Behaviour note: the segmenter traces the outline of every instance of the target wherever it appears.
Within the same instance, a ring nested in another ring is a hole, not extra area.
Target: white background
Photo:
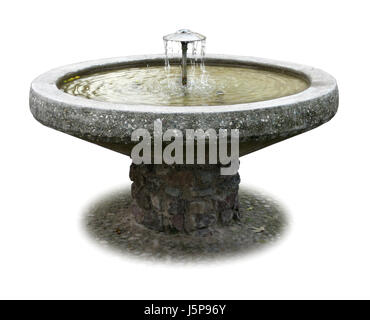
[[[369,141],[369,39],[370,25],[368,1],[183,1],[68,1],[33,1],[1,1],[0,16],[1,67],[0,72],[1,187],[0,210],[0,298],[37,298],[197,299],[324,298],[370,298],[370,246]],[[163,52],[162,35],[187,27],[207,35],[207,52],[256,56],[301,63],[321,68],[337,77],[340,93],[339,113],[328,123],[314,130],[242,158],[240,172],[243,183],[268,193],[281,202],[290,214],[290,229],[281,241],[270,248],[251,255],[199,264],[148,262],[121,255],[103,248],[87,236],[82,226],[85,208],[101,196],[124,185],[128,185],[129,158],[45,127],[34,120],[28,108],[28,94],[30,83],[37,75],[57,66],[87,60],[117,56]]]

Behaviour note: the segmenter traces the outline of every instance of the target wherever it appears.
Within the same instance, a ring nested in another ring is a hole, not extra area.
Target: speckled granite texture
[[[307,66],[258,58],[216,55],[210,55],[205,58],[205,65],[224,65],[251,66],[296,74],[306,79],[310,84],[309,88],[297,94],[276,99],[252,103],[221,106],[174,107],[141,105],[129,105],[100,102],[70,95],[59,89],[57,84],[62,80],[75,75],[125,66],[164,65],[163,55],[147,55],[130,57],[107,59],[70,65],[52,70],[40,76],[32,82],[30,94],[30,104],[31,112],[37,120],[47,126],[125,154],[129,156],[132,147],[131,134],[137,128],[148,129],[152,134],[154,120],[161,119],[163,124],[163,131],[170,129],[204,129],[212,128],[217,131],[221,128],[227,129],[231,128],[240,130],[240,156],[244,155],[314,128],[328,121],[335,115],[338,105],[338,91],[335,79],[323,71]]]

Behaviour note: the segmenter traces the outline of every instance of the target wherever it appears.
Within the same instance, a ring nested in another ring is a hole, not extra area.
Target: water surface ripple
[[[198,67],[190,67],[187,87],[181,86],[181,69],[177,66],[172,66],[168,72],[164,67],[157,66],[153,67],[125,68],[100,72],[82,76],[77,75],[64,81],[59,88],[70,94],[94,100],[128,104],[162,105],[171,106],[207,106],[237,104],[268,100],[290,95],[303,91],[308,87],[308,83],[300,77],[279,72],[243,67],[207,66],[205,71]]]

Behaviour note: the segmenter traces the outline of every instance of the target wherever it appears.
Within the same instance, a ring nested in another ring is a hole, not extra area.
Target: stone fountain
[[[336,113],[338,105],[338,91],[335,79],[325,72],[308,66],[259,58],[219,55],[205,55],[205,37],[185,29],[164,37],[166,54],[162,55],[133,56],[78,63],[54,69],[38,77],[32,82],[30,94],[30,106],[33,116],[44,125],[129,156],[137,143],[131,138],[135,129],[146,129],[152,137],[156,135],[155,123],[160,123],[160,130],[174,129],[184,138],[188,129],[206,131],[211,128],[217,133],[223,130],[238,130],[239,144],[239,157],[313,129],[330,120]],[[209,236],[213,232],[242,221],[238,195],[240,178],[237,172],[227,175],[221,175],[219,170],[226,165],[218,159],[204,163],[187,162],[184,155],[181,161],[171,164],[164,163],[152,151],[149,163],[132,163],[130,171],[132,202],[129,210],[136,223],[159,233],[174,234],[178,233],[191,236]],[[159,146],[159,155],[173,140],[169,139]],[[228,132],[225,142],[230,147],[230,132]],[[155,148],[155,141],[151,140],[151,151]],[[207,151],[213,146],[206,143]]]

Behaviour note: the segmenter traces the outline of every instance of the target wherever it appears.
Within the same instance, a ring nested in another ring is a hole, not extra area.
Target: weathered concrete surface
[[[33,81],[30,93],[30,109],[35,118],[43,124],[55,129],[130,156],[132,146],[131,133],[138,128],[148,129],[153,134],[153,120],[160,119],[163,124],[163,132],[168,129],[180,129],[184,134],[185,129],[234,129],[239,129],[240,137],[240,156],[244,155],[314,128],[328,121],[335,115],[338,105],[338,91],[335,79],[323,71],[306,66],[257,58],[233,56],[209,55],[205,58],[206,65],[226,65],[251,66],[291,73],[305,78],[310,84],[309,88],[297,94],[276,99],[252,103],[217,106],[176,107],[172,106],[125,105],[91,100],[67,94],[58,88],[58,83],[64,79],[80,74],[125,66],[164,65],[164,55],[149,55],[99,60],[71,65],[55,69],[44,74]]]

